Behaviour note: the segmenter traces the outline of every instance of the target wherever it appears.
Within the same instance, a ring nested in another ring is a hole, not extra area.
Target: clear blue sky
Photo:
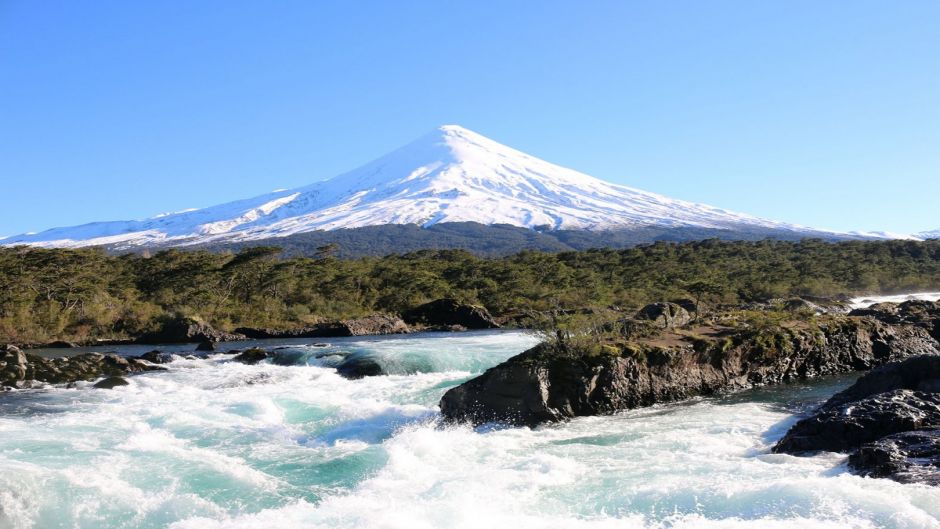
[[[0,0],[0,236],[98,220],[140,218],[163,212],[210,205],[323,179],[360,165],[444,123],[457,123],[531,154],[618,183],[771,218],[825,228],[908,232],[940,228],[940,1],[544,1],[173,1],[169,2]]]

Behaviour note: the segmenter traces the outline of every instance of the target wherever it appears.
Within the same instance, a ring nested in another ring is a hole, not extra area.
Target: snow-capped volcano
[[[483,224],[506,224],[530,228],[602,230],[627,229],[649,226],[725,229],[760,229],[815,234],[824,232],[679,200],[607,182],[530,156],[456,125],[445,125],[393,152],[345,174],[301,188],[280,191],[212,207],[161,215],[147,220],[103,222],[10,237],[2,241],[3,245],[20,244],[59,246],[107,245],[121,247],[176,244],[185,245],[216,241],[257,240],[311,231],[393,224],[415,224],[423,226],[447,222],[477,222]]]

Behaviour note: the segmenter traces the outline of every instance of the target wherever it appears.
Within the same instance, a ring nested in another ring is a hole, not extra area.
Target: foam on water
[[[461,528],[511,525],[518,528],[639,527],[667,528],[940,527],[940,489],[856,477],[845,472],[843,455],[833,454],[804,458],[770,454],[768,449],[795,419],[791,410],[779,404],[818,399],[848,382],[781,388],[720,399],[706,399],[533,429],[443,427],[435,405],[444,391],[479,371],[529,347],[534,339],[521,333],[472,333],[347,342],[341,346],[399,368],[400,374],[349,381],[315,362],[247,366],[216,357],[206,360],[179,360],[169,365],[172,371],[131,377],[130,385],[109,391],[85,389],[13,392],[0,399],[0,528],[213,528]]]
[[[879,296],[865,296],[853,298],[848,301],[852,309],[866,308],[877,303],[887,302],[894,303],[901,303],[905,301],[915,300],[928,301],[936,301],[940,300],[940,292],[924,292],[919,293]]]

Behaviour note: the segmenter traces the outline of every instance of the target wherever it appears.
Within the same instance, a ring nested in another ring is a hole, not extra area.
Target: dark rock
[[[454,299],[445,298],[426,303],[403,313],[402,318],[409,324],[437,327],[457,325],[469,329],[485,329],[498,328],[499,326],[487,310],[483,307],[462,303]]]
[[[235,329],[240,334],[253,339],[290,338],[313,338],[400,334],[407,333],[411,331],[405,322],[395,316],[376,314],[367,317],[320,323],[312,326],[296,329],[282,330],[242,327]]]
[[[381,366],[374,359],[361,355],[349,355],[336,367],[338,374],[349,379],[359,379],[370,376],[379,376],[385,374]]]
[[[853,402],[827,407],[810,417],[803,419],[791,428],[783,439],[772,449],[775,453],[797,453],[819,451],[845,452],[856,449],[863,444],[897,433],[928,428],[940,428],[940,393],[925,393],[901,389],[875,395]]]
[[[93,385],[94,388],[103,389],[112,389],[119,386],[126,386],[130,383],[123,377],[117,376],[113,376],[101,380]]]
[[[866,308],[853,310],[849,314],[853,316],[865,316],[874,318],[885,323],[894,324],[905,324],[914,325],[927,329],[935,339],[940,340],[940,302],[936,302],[920,300],[910,300],[899,304],[893,303],[879,303]]]
[[[861,446],[858,451],[849,457],[849,467],[861,474],[873,477],[888,478],[905,483],[921,483],[935,486],[940,485],[940,429],[933,430],[898,433]]]
[[[162,352],[158,350],[154,350],[143,354],[137,357],[138,359],[147,361],[156,364],[163,364],[168,363],[173,361],[174,355],[170,353]]]
[[[165,322],[159,331],[148,333],[138,338],[135,342],[144,344],[183,343],[231,341],[246,339],[244,335],[227,333],[215,329],[208,325],[193,318],[183,317],[178,317]]]
[[[233,361],[251,365],[257,364],[274,355],[260,348],[250,348],[230,359]]]
[[[933,354],[927,354],[911,357],[902,362],[893,362],[875,369],[859,378],[853,385],[830,398],[827,402],[823,404],[822,409],[830,408],[857,401],[873,395],[903,389],[927,392],[940,392],[940,357]]]
[[[639,320],[648,320],[652,322],[656,325],[663,328],[672,328],[684,326],[691,322],[691,316],[688,311],[676,303],[666,302],[660,302],[647,305],[641,309],[636,313],[635,318]]]
[[[874,320],[842,317],[813,329],[791,329],[774,337],[773,342],[744,328],[705,347],[679,346],[605,346],[596,351],[559,350],[544,344],[510,359],[446,393],[439,404],[446,419],[480,423],[492,421],[528,425],[585,415],[595,415],[757,385],[804,379],[821,375],[867,369],[921,353],[940,354],[937,343],[923,329],[905,326],[890,326]]]
[[[63,341],[54,341],[42,346],[45,348],[74,348],[79,346],[73,342]]]
[[[203,341],[197,346],[195,350],[198,351],[210,352],[216,350],[215,343],[212,341]]]

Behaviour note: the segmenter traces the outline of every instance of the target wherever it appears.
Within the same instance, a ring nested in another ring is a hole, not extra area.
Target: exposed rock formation
[[[445,298],[430,302],[407,311],[402,315],[404,320],[409,324],[444,328],[455,325],[468,329],[485,329],[498,328],[499,326],[490,314],[486,308],[462,303],[454,299]]]
[[[275,329],[240,327],[236,329],[236,332],[252,339],[287,338],[316,338],[396,334],[401,334],[411,332],[411,330],[403,320],[394,316],[382,314],[375,314],[367,317],[320,323],[312,326],[294,329],[280,330]]]
[[[909,326],[890,326],[874,319],[830,317],[816,327],[806,325],[760,331],[748,328],[731,330],[712,339],[691,339],[692,343],[660,344],[656,342],[610,344],[567,351],[543,344],[488,370],[480,376],[448,391],[439,404],[446,419],[480,423],[492,421],[523,425],[531,425],[578,416],[600,414],[756,385],[795,380],[826,374],[870,369],[888,362],[923,353],[940,354],[939,345],[923,329]]]
[[[883,366],[861,377],[853,386],[829,399],[815,414],[799,421],[774,448],[775,452],[799,454],[823,450],[830,451],[851,452],[850,467],[860,473],[877,477],[887,477],[901,481],[940,484],[940,355],[923,355]]]
[[[182,317],[166,321],[159,331],[144,334],[136,340],[137,343],[148,344],[175,343],[190,343],[213,342],[241,340],[245,339],[245,335],[228,333],[216,330],[209,325],[192,318]]]

